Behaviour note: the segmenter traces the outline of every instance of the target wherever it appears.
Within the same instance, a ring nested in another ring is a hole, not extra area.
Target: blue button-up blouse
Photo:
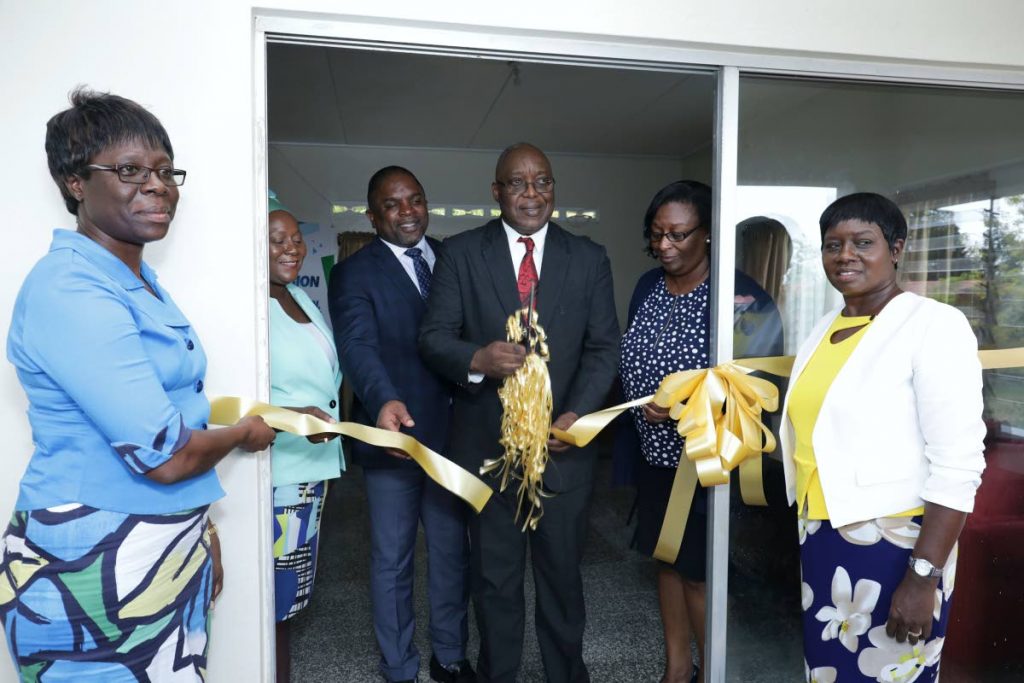
[[[164,463],[189,440],[193,429],[205,429],[210,407],[202,390],[207,358],[189,322],[158,283],[155,273],[143,262],[140,273],[157,296],[148,293],[143,282],[123,262],[91,239],[72,231],[55,230],[50,250],[29,273],[16,299],[6,351],[26,392],[35,449],[21,482],[16,510],[35,510],[74,502],[116,512],[157,514],[185,510],[208,504],[224,495],[214,471],[167,486],[148,479],[144,474]]]

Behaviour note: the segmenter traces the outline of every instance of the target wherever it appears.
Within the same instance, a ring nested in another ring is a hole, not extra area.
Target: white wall
[[[257,395],[252,199],[253,178],[250,11],[246,5],[190,2],[167,4],[4,2],[0,7],[0,91],[6,93],[0,130],[5,158],[0,167],[0,201],[5,218],[2,228],[8,247],[0,283],[0,336],[6,340],[13,301],[24,275],[49,246],[51,228],[74,226],[47,171],[43,146],[46,119],[68,105],[67,92],[79,83],[129,96],[148,107],[164,122],[175,148],[177,165],[190,171],[169,238],[146,249],[146,257],[197,330],[209,356],[208,394]],[[225,558],[227,584],[216,608],[211,665],[212,681],[258,681],[260,668],[259,601],[253,598],[258,583],[257,538],[256,472],[253,456],[230,456],[219,469],[231,504],[216,506]],[[0,362],[0,431],[4,436],[0,483],[0,518],[6,518],[13,506],[18,481],[31,450],[24,396],[10,364]],[[16,680],[6,651],[0,658],[0,682]],[[141,49],[136,58],[124,45]]]
[[[521,6],[465,0],[447,0],[425,3],[420,0],[394,0],[386,5],[325,0],[269,0],[256,6],[346,15],[403,19],[411,23],[437,22],[466,27],[492,27],[508,29],[530,36],[546,33],[571,34],[601,40],[611,37],[634,38],[697,47],[728,47],[765,54],[805,54],[815,56],[849,56],[1017,67],[1024,65],[1024,52],[1020,48],[1019,32],[1024,18],[1024,6],[1017,0],[902,0],[864,0],[854,3],[795,0],[728,0],[721,2],[681,2],[677,0],[596,0],[582,4],[574,0],[552,0],[536,11],[521,11]],[[201,6],[199,2],[188,0],[178,7]]]
[[[148,105],[165,123],[176,147],[178,164],[191,171],[171,237],[148,250],[147,258],[161,272],[161,279],[199,330],[210,357],[209,392],[257,395],[254,221],[252,212],[255,160],[252,139],[252,31],[253,3],[248,0],[179,0],[175,3],[98,1],[86,2],[0,0],[0,92],[4,92],[0,196],[7,253],[0,272],[0,336],[6,337],[12,303],[24,274],[47,247],[50,227],[71,225],[45,169],[42,145],[45,120],[66,105],[66,93],[78,82],[112,90]],[[424,22],[448,22],[456,32],[492,26],[509,35],[535,38],[553,32],[601,43],[625,36],[646,43],[706,47],[740,47],[767,54],[783,52],[965,63],[1022,69],[1024,60],[1019,41],[1024,5],[1014,0],[904,0],[866,0],[856,3],[812,3],[800,0],[683,3],[672,0],[603,1],[586,4],[554,0],[539,11],[521,11],[521,6],[470,1],[425,3],[420,0],[396,0],[388,5],[339,3],[334,0],[264,0],[259,7],[355,15],[365,14],[394,19],[395,34]],[[240,456],[220,467],[231,501],[219,509],[229,582],[217,610],[210,675],[212,681],[256,681],[268,654],[260,649],[257,539],[256,470],[252,457]],[[24,397],[9,365],[0,365],[0,431],[5,437],[0,486],[0,511],[12,509],[18,477],[30,452]],[[15,681],[10,664],[0,664],[0,683]]]
[[[410,168],[424,186],[432,206],[472,204],[495,207],[490,188],[498,151],[446,150],[356,147],[273,143],[270,156],[270,182],[279,199],[302,220],[332,226],[339,232],[351,230],[371,231],[369,221],[364,215],[332,214],[327,201],[365,201],[367,181],[374,171],[392,163]],[[555,219],[566,229],[587,236],[607,248],[612,264],[620,323],[624,324],[629,297],[639,275],[656,264],[643,253],[642,220],[648,203],[655,192],[669,182],[680,178],[680,161],[664,158],[618,157],[555,154],[549,155],[557,182],[555,207],[598,209],[599,221],[586,223]],[[481,225],[486,219],[474,217],[431,217],[430,235],[438,236],[452,234]],[[707,177],[711,172],[710,165],[700,176]]]

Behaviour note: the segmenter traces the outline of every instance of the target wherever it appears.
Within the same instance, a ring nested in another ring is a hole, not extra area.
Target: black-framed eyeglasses
[[[665,232],[661,233],[652,231],[649,238],[651,243],[656,243],[660,242],[667,237],[669,242],[678,244],[686,240],[691,235],[700,230],[702,226],[698,226],[688,231],[680,232]]]
[[[123,163],[114,165],[89,164],[83,168],[91,170],[115,172],[121,182],[139,185],[145,184],[149,179],[151,173],[155,172],[159,180],[166,186],[182,186],[185,180],[186,171],[167,167],[153,168],[131,163]]]
[[[508,181],[495,181],[496,184],[503,187],[512,195],[519,195],[525,193],[528,186],[532,186],[537,193],[542,194],[548,194],[552,192],[555,184],[555,179],[550,177],[543,176],[537,178],[532,181],[528,181],[522,178],[513,178]]]

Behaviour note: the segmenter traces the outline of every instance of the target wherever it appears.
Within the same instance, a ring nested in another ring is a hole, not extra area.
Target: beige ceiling
[[[270,141],[354,145],[474,149],[500,149],[521,139],[530,141],[550,152],[674,157],[680,159],[710,146],[714,108],[714,78],[710,74],[500,61],[480,58],[438,56],[312,46],[271,44],[268,53],[268,105]]]

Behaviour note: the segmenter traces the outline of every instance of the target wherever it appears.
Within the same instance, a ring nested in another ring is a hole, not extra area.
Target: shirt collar
[[[79,254],[98,268],[105,274],[116,280],[125,290],[131,290],[143,288],[147,282],[156,287],[157,274],[143,261],[140,268],[142,276],[145,282],[135,275],[128,266],[111,252],[93,240],[76,231],[56,228],[53,232],[53,240],[50,247],[50,252],[62,249],[69,249]]]
[[[524,237],[530,237],[534,242],[534,252],[543,252],[548,227],[550,223],[546,222],[541,228],[532,234]],[[524,236],[511,227],[503,218],[502,225],[506,234],[510,247],[518,242],[519,238]]]
[[[411,247],[405,247],[393,244],[379,237],[377,238],[392,251],[396,257],[400,258],[404,256],[406,251],[411,248],[419,248],[425,257],[431,250],[424,234],[416,244]]]

